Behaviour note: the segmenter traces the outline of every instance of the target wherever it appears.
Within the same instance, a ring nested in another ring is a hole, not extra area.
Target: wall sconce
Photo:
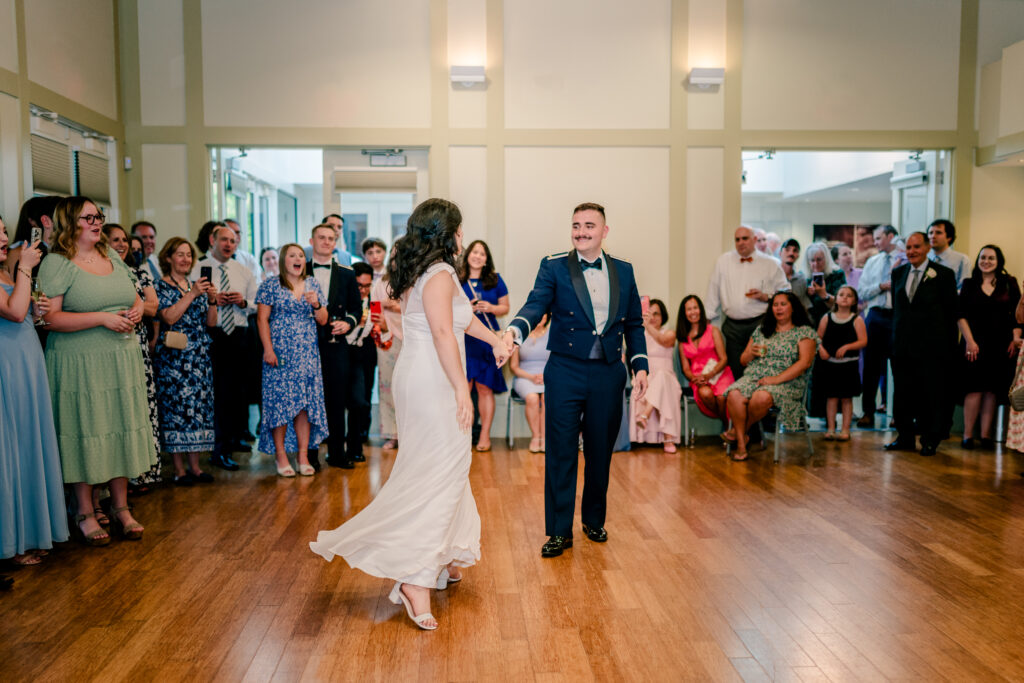
[[[690,84],[702,89],[706,89],[712,86],[721,86],[724,82],[724,68],[693,68],[690,72],[688,79]]]
[[[453,84],[458,84],[465,88],[472,88],[474,85],[486,83],[485,66],[456,66],[454,65],[450,67],[450,79]]]

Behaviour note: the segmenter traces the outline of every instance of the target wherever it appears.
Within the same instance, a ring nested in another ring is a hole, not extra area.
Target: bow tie
[[[741,257],[740,262],[743,263],[752,263],[753,259],[752,255],[749,257]]]
[[[320,268],[325,268],[329,269],[331,266],[331,264],[322,264],[314,263],[312,267],[313,267],[314,270]]]
[[[602,261],[599,257],[595,262],[588,262],[584,260],[580,259],[581,270],[585,271],[588,269],[593,268],[598,270],[602,270]]]

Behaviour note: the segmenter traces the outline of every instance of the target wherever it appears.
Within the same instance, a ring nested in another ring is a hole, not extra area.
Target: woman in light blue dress
[[[266,279],[259,287],[256,299],[259,334],[264,348],[262,380],[262,416],[259,450],[265,453],[275,452],[278,476],[294,478],[295,472],[288,460],[287,453],[296,451],[300,475],[312,476],[315,471],[308,461],[308,448],[316,449],[328,434],[323,387],[323,379],[315,325],[327,323],[326,298],[314,277],[305,278],[306,261],[302,247],[296,244],[287,244],[280,249],[280,276]]]
[[[38,565],[41,556],[56,542],[66,541],[69,537],[63,491],[63,482],[44,358],[33,324],[30,309],[31,271],[43,258],[36,245],[23,247],[13,278],[0,267],[0,558],[10,558],[17,565]],[[6,229],[0,219],[0,265],[7,260],[9,240]],[[46,311],[48,304],[44,297],[41,301],[41,310]]]

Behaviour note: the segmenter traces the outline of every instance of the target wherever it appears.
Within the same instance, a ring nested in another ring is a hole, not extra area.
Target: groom
[[[586,202],[573,209],[571,235],[575,250],[545,257],[542,261],[529,299],[505,331],[505,344],[521,343],[546,312],[552,313],[548,347],[551,354],[544,371],[546,415],[545,494],[546,534],[550,537],[541,550],[542,557],[554,557],[571,547],[577,477],[579,436],[582,428],[585,464],[581,514],[584,533],[594,542],[605,542],[606,497],[612,451],[621,420],[623,392],[626,378],[622,343],[625,336],[629,363],[635,375],[633,400],[641,400],[647,388],[647,360],[640,301],[631,264],[603,253],[602,242],[608,233],[603,206]]]

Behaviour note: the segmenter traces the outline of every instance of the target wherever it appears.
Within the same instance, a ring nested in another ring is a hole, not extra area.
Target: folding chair
[[[518,395],[510,386],[507,403],[506,420],[506,439],[508,447],[511,451],[514,445],[514,437],[511,429],[512,425],[512,418],[513,404],[525,405],[525,400]]]

